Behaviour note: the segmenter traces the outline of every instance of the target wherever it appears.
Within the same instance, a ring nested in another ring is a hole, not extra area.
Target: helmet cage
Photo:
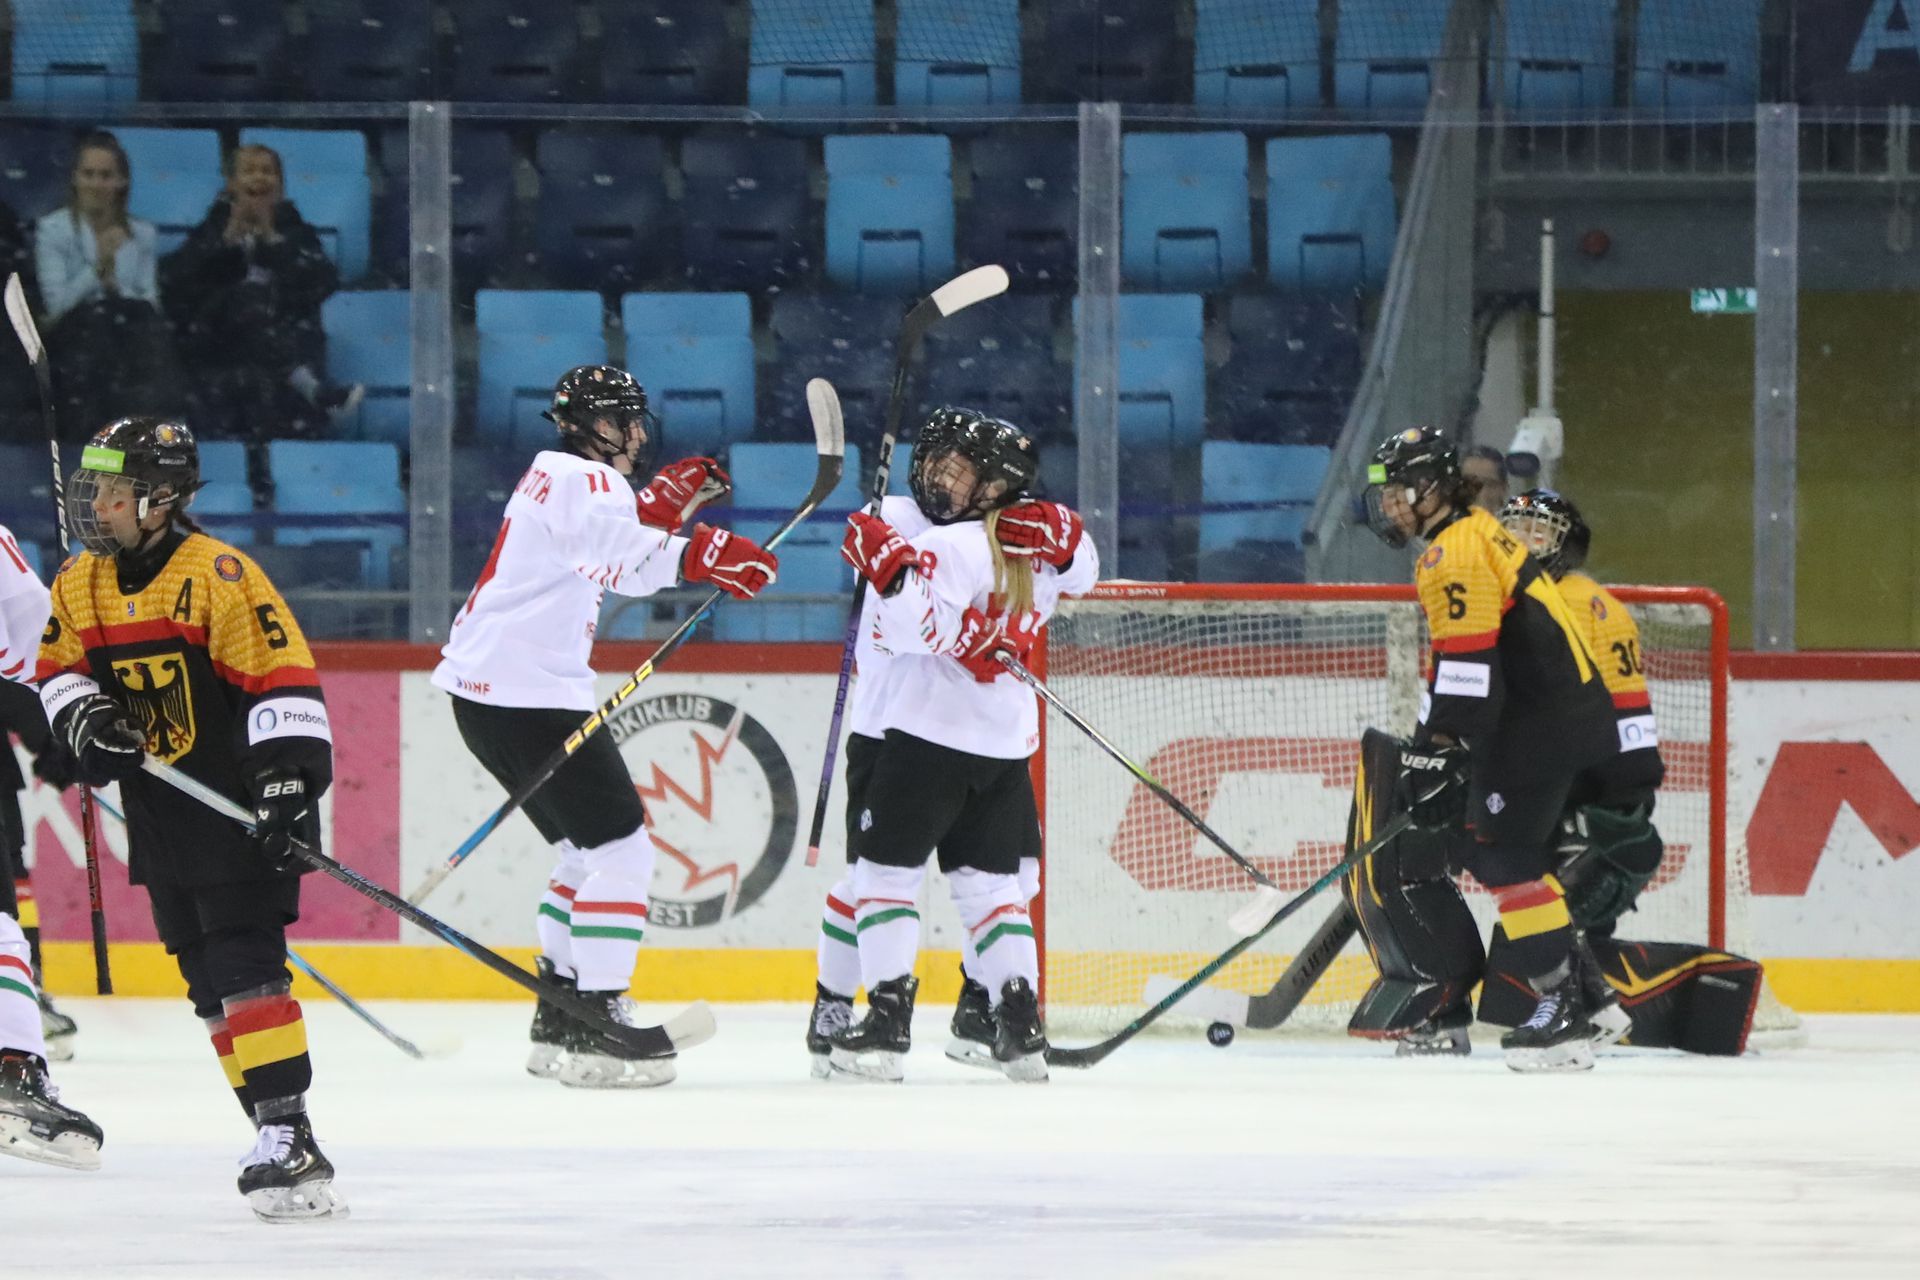
[[[84,450],[80,467],[73,472],[65,488],[64,503],[70,535],[82,548],[98,556],[110,557],[130,548],[116,536],[95,505],[107,485],[122,484],[128,485],[137,523],[142,525],[154,511],[186,510],[192,493],[179,493],[169,484],[155,485],[151,480],[123,472],[124,455],[118,450],[89,446]]]

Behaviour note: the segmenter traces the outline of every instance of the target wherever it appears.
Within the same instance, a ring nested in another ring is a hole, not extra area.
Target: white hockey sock
[[[1034,935],[1019,877],[962,868],[949,875],[949,886],[975,962],[968,972],[988,989],[993,1006],[999,1005],[1004,984],[1013,977],[1023,977],[1031,986],[1038,984],[1037,953]]]
[[[656,850],[644,826],[628,836],[582,851],[582,861],[586,873],[575,894],[571,913],[570,946],[580,991],[625,991],[629,986],[648,915],[648,901]]]
[[[16,919],[12,915],[0,914],[0,1050],[17,1050],[45,1058],[46,1052],[36,986],[31,968],[29,946]]]
[[[829,890],[823,908],[822,925],[817,947],[817,972],[819,985],[831,993],[851,999],[860,985],[860,963],[854,914],[852,876],[850,872]]]
[[[572,842],[564,839],[555,843],[556,862],[537,909],[536,930],[543,956],[551,962],[559,976],[570,978],[575,974],[571,940],[572,909],[577,890],[586,875],[583,854]]]
[[[920,919],[916,901],[924,874],[924,867],[905,868],[880,865],[861,858],[855,864],[852,878],[855,894],[855,915],[861,979],[870,993],[878,983],[906,976],[912,972],[917,954]]]

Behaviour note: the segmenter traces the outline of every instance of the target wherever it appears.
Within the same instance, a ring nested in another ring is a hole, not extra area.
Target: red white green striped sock
[[[624,991],[630,983],[648,916],[648,903],[640,900],[587,900],[584,889],[575,899],[571,916],[570,947],[580,989],[587,991]]]
[[[914,901],[888,898],[862,898],[854,904],[861,979],[870,992],[879,983],[904,976],[912,972],[917,953],[920,918]]]
[[[817,943],[818,981],[828,991],[851,998],[860,985],[860,966],[850,876],[837,884],[827,894],[823,908],[821,932]]]
[[[1029,914],[1024,903],[1007,903],[995,908],[969,929],[969,944],[974,956],[973,977],[987,987],[994,1005],[999,1005],[1002,988],[1010,978],[1019,976],[1036,986],[1038,982],[1036,941]]]
[[[543,954],[562,976],[571,976],[573,971],[571,938],[572,914],[575,892],[573,888],[557,880],[550,880],[541,898],[536,915],[536,930]]]
[[[21,929],[12,916],[0,913],[0,1049],[18,1050],[44,1058],[46,1053],[36,987],[29,958],[29,948]]]

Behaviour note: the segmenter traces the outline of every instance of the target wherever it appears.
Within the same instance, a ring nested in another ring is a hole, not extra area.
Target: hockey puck
[[[1235,1036],[1235,1029],[1229,1022],[1217,1021],[1209,1025],[1206,1033],[1208,1042],[1216,1047],[1224,1048],[1231,1044]]]

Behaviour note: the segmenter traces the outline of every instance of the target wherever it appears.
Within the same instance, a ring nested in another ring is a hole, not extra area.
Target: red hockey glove
[[[731,479],[713,458],[695,457],[676,462],[662,469],[636,494],[639,519],[647,525],[673,533],[679,532],[685,520],[702,506],[725,497],[731,492]]]
[[[956,660],[981,683],[990,683],[998,677],[1010,674],[997,655],[1007,653],[1024,662],[1037,638],[1037,613],[1030,613],[1020,622],[1009,628],[1005,615],[988,616],[970,607],[963,616],[962,626],[953,651]]]
[[[883,595],[890,595],[897,587],[904,571],[920,564],[919,554],[891,525],[881,518],[862,512],[854,512],[848,519],[849,527],[841,548],[841,555]]]
[[[738,600],[751,598],[777,579],[778,559],[774,554],[741,535],[696,522],[682,559],[681,576],[685,582],[710,582]]]
[[[1001,549],[1008,555],[1035,556],[1057,567],[1066,567],[1076,553],[1084,532],[1083,521],[1077,513],[1063,504],[1045,501],[1028,501],[1012,505],[1002,511],[997,522],[997,534]]]

